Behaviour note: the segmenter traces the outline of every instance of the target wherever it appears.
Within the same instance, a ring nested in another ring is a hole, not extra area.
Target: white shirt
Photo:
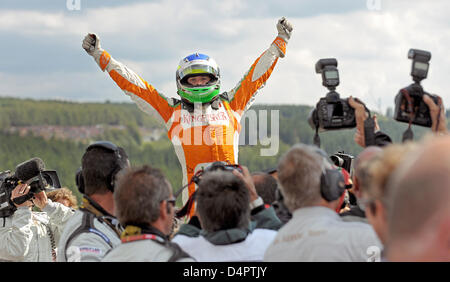
[[[67,223],[61,235],[58,246],[57,257],[58,262],[99,262],[111,248],[110,244],[114,247],[118,246],[121,242],[119,237],[115,231],[108,225],[100,221],[95,217],[93,221],[93,227],[97,230],[92,232],[84,232],[75,237],[67,245],[67,242],[71,235],[81,226],[84,212],[80,210],[77,210]]]
[[[54,258],[52,252],[56,247],[65,224],[70,218],[74,214],[73,210],[59,203],[48,200],[48,203],[42,212],[32,212],[29,207],[18,207],[14,214],[9,217],[0,219],[0,260],[6,261],[52,262]]]
[[[248,234],[244,241],[225,245],[214,245],[202,236],[190,237],[183,235],[176,235],[172,241],[176,243],[186,252],[198,262],[214,262],[237,261],[262,261],[265,251],[276,235],[277,231],[266,229],[255,229],[252,233]]]
[[[311,262],[324,261],[363,262],[372,260],[374,249],[382,250],[382,246],[371,225],[359,222],[344,222],[335,211],[325,207],[316,206],[303,208],[294,211],[292,219],[280,229],[275,239],[268,248],[264,256],[264,261],[307,261]]]
[[[166,247],[149,239],[145,240],[140,240],[132,242],[123,243],[118,246],[114,248],[108,253],[105,256],[102,260],[104,262],[167,262],[172,255],[173,251]],[[194,262],[193,258],[183,258],[176,260],[182,262]]]

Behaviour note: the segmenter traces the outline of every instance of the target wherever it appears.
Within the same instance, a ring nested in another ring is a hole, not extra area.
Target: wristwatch
[[[260,206],[264,205],[264,203],[261,197],[258,197],[258,198],[251,202],[250,202],[249,206],[250,204],[250,210],[252,210]]]

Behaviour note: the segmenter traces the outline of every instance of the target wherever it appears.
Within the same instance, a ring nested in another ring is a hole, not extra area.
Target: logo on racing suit
[[[229,125],[230,119],[226,111],[223,107],[218,110],[211,111],[207,110],[205,111],[197,110],[191,113],[185,110],[181,110],[180,122],[181,126],[185,129],[198,126],[219,125]]]

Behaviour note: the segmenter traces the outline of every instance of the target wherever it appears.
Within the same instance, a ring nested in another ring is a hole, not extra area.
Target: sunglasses
[[[176,202],[176,198],[172,196],[172,197],[166,200],[166,201],[174,206],[175,206]]]

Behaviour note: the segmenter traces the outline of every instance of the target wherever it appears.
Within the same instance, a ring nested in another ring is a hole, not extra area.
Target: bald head
[[[391,207],[388,214],[389,232],[389,240],[390,244],[397,244],[402,241],[406,243],[412,240],[420,245],[428,244],[427,251],[433,248],[432,244],[443,244],[444,252],[449,251],[448,241],[450,238],[442,238],[438,240],[433,240],[434,236],[441,236],[443,231],[449,233],[450,211],[450,136],[446,137],[436,137],[424,144],[422,148],[415,154],[413,154],[404,160],[395,172],[391,180],[388,184],[392,192],[392,194],[389,199]],[[438,253],[442,246],[434,246]],[[450,235],[444,233],[443,237]]]
[[[382,152],[383,151],[382,148],[381,148],[377,146],[370,146],[366,148],[356,157],[354,164],[356,170],[363,162],[368,161],[378,154]]]

